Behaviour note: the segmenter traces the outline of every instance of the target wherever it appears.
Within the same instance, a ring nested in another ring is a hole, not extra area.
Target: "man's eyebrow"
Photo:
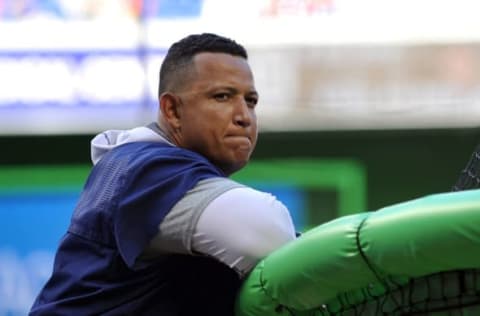
[[[239,91],[239,90],[233,87],[229,86],[225,86],[221,85],[223,86],[215,86],[210,89],[211,92],[214,92],[222,90],[226,90],[231,93],[238,93]]]
[[[229,86],[220,86],[212,88],[212,91],[222,90],[226,90],[231,93],[236,94],[240,92],[239,89]],[[254,95],[258,97],[259,94],[258,93],[255,89],[253,89],[249,91],[245,94],[252,95]]]

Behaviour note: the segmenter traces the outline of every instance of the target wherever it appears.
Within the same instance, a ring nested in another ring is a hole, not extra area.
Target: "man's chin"
[[[224,164],[223,168],[222,166],[221,168],[227,176],[229,176],[234,173],[241,170],[243,168],[248,164],[249,159],[247,158],[243,160],[238,160],[234,162],[228,164]]]

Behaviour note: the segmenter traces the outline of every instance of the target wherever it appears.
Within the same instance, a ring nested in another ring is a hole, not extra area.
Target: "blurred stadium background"
[[[90,167],[89,142],[94,134],[105,129],[124,129],[148,123],[155,118],[158,69],[167,48],[176,40],[190,33],[213,32],[232,37],[247,47],[261,97],[258,109],[261,128],[260,140],[251,165],[235,177],[256,187],[272,191],[290,207],[298,229],[305,229],[340,215],[369,210],[432,193],[449,191],[480,138],[480,21],[477,16],[480,3],[474,0],[237,0],[0,0],[0,315],[25,315],[39,289],[49,275],[56,245],[68,224],[69,217]]]

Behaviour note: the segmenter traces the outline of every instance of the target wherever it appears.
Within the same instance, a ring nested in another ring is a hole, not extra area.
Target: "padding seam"
[[[381,278],[379,274],[376,270],[373,265],[369,260],[367,256],[363,250],[360,241],[360,232],[363,227],[363,226],[370,216],[366,216],[361,222],[358,227],[356,233],[356,242],[357,248],[362,258],[368,267],[380,283],[386,287],[384,288],[388,288],[388,286],[385,282],[383,278]]]
[[[264,293],[266,297],[270,298],[273,303],[274,301],[275,306],[274,310],[276,313],[280,313],[285,309],[289,314],[290,315],[294,316],[294,314],[292,310],[285,305],[281,304],[278,299],[274,298],[273,295],[270,295],[267,290],[265,286],[265,281],[263,277],[263,273],[265,266],[265,261],[262,261],[261,269],[260,274],[259,281],[261,289]]]
[[[385,279],[381,277],[379,273],[374,267],[374,266],[369,260],[367,256],[363,250],[360,243],[360,232],[363,227],[365,223],[370,217],[370,215],[364,218],[359,225],[357,229],[356,236],[356,242],[358,250],[360,254],[367,266],[372,272],[381,285],[383,285],[383,286],[386,291],[390,291],[392,289],[391,288],[385,280]],[[392,299],[397,306],[400,306],[396,299],[392,297]]]

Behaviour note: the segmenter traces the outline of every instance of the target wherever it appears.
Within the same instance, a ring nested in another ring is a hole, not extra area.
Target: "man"
[[[274,197],[232,181],[227,177],[246,165],[257,141],[257,123],[255,111],[258,97],[245,49],[234,41],[214,34],[201,34],[185,37],[170,48],[160,70],[158,122],[127,131],[108,131],[98,135],[92,141],[92,158],[94,165],[73,215],[69,229],[61,241],[55,260],[53,274],[37,298],[31,310],[32,315],[232,315],[235,295],[242,279],[259,260],[275,249],[295,238],[294,228],[288,210]]]

